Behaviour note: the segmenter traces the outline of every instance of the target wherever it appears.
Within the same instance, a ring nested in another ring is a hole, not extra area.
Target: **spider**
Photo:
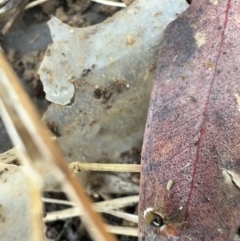
[[[150,207],[151,208],[147,208],[144,212],[144,219],[146,223],[152,225],[152,226],[160,228],[160,233],[166,235],[168,238],[177,236],[177,231],[174,225],[180,225],[187,222],[177,223],[171,222],[177,217],[178,217],[183,208],[184,207],[180,207],[170,218],[167,218],[166,216],[154,211],[154,209]]]

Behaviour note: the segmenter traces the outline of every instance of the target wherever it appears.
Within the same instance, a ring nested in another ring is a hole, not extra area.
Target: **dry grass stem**
[[[93,204],[96,205],[99,207],[107,209],[117,209],[134,205],[136,202],[137,204],[139,200],[139,196],[137,195],[133,195],[135,196],[130,196],[126,197],[118,198],[110,200],[103,201],[95,203]]]
[[[55,211],[48,213],[47,214],[43,219],[44,223],[51,222],[59,220],[66,219],[74,217],[81,216],[83,213],[81,209],[77,207],[74,207],[66,209],[63,210]]]
[[[95,163],[87,163],[77,162],[73,162],[68,165],[70,171],[74,174],[76,174],[82,171],[96,171],[115,172],[140,172],[141,170],[141,165],[139,164],[113,164]]]
[[[69,201],[65,200],[61,200],[48,198],[42,198],[42,201],[46,203],[63,204],[62,205],[78,206],[76,204],[76,203]]]
[[[130,206],[133,205],[139,201],[139,196],[137,195],[133,195],[135,196],[130,196],[126,197],[118,198],[105,201],[97,202],[92,205],[94,206],[107,209],[117,209]],[[48,203],[62,204],[67,205],[76,206],[76,203],[70,201],[54,199],[46,198],[42,198],[42,201]]]
[[[30,2],[30,3],[26,5],[25,9],[28,9],[34,7],[38,5],[40,5],[46,2],[51,1],[49,0],[35,0],[37,1]]]
[[[96,209],[100,212],[106,213],[119,218],[135,223],[138,223],[138,215],[131,214],[119,211],[112,210],[100,209]]]
[[[7,33],[13,25],[14,23],[17,19],[21,13],[24,9],[29,0],[23,0],[20,4],[12,14],[8,21],[7,22],[2,29],[1,32],[4,35],[8,34]]]
[[[34,180],[29,180],[29,184],[28,184],[30,191],[30,206],[29,210],[31,217],[31,225],[32,227],[31,238],[32,236],[31,240],[36,241],[40,241],[44,240],[44,235],[45,237],[43,230],[42,211],[43,209],[41,199],[41,194],[38,183],[33,181]]]
[[[92,0],[92,1],[102,4],[111,6],[120,7],[126,7],[126,4],[125,3],[121,3],[112,1],[104,0]]]
[[[94,203],[93,206],[94,207],[96,211],[103,212],[107,212],[112,209],[116,209],[125,207],[130,206],[138,202],[139,196],[135,195],[135,196],[113,199],[111,200]],[[48,222],[55,221],[61,219],[66,219],[72,217],[80,216],[82,215],[82,211],[80,208],[76,207],[72,207],[64,210],[56,211],[48,213],[46,217],[43,218],[44,222]],[[55,204],[56,203],[70,205],[72,205],[72,202],[64,201],[60,200],[56,200]],[[50,202],[54,202],[54,199],[49,199],[43,198],[43,201]]]
[[[43,219],[44,222],[50,222],[59,220],[66,219],[74,217],[80,216],[83,214],[82,210],[77,207],[74,207],[66,209],[63,210],[55,211],[48,213],[47,214]],[[111,215],[136,223],[138,223],[138,217],[139,216],[126,213],[119,211],[115,211],[102,208],[94,206],[95,210],[99,212],[111,214]]]
[[[112,6],[121,7],[125,7],[128,6],[124,3],[115,2],[111,1],[101,0],[92,0],[92,1],[107,5]],[[49,0],[37,0],[35,1],[34,1],[26,5],[25,9],[28,9],[34,7],[38,5],[40,5],[48,1],[51,1]]]
[[[37,179],[38,182],[42,177],[42,173],[44,166],[49,166],[54,172],[57,178],[68,195],[82,208],[84,216],[82,219],[87,229],[94,240],[105,241],[112,241],[116,239],[106,231],[102,218],[92,209],[90,199],[85,194],[82,187],[69,171],[62,154],[59,150],[55,143],[51,141],[46,130],[40,121],[40,119],[32,103],[20,84],[12,69],[7,62],[2,52],[0,52],[0,109],[1,115],[12,141],[16,147],[21,161],[31,169],[29,175],[32,180]]]
[[[107,227],[108,232],[121,235],[130,236],[138,237],[138,230],[137,228],[127,227],[118,226],[106,225],[106,229]]]

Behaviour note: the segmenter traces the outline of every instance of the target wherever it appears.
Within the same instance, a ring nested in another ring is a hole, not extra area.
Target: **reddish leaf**
[[[143,213],[146,208],[151,207],[168,217],[172,215],[182,206],[183,210],[179,216],[175,218],[174,222],[187,222],[187,224],[177,226],[178,238],[170,238],[170,240],[188,241],[231,241],[240,224],[240,190],[239,186],[240,164],[240,47],[240,0],[195,0],[187,11],[182,14],[166,28],[163,46],[160,51],[156,76],[152,93],[145,134],[142,157],[142,177],[139,209],[140,221],[139,227],[141,240],[165,240],[169,239],[159,234],[159,228],[144,224]],[[173,181],[172,187],[168,184]]]

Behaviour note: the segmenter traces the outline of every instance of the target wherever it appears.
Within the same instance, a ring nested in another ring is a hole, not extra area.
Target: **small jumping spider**
[[[169,238],[172,237],[176,237],[177,233],[175,226],[181,225],[186,222],[180,223],[174,223],[173,220],[177,217],[178,217],[183,208],[181,207],[169,218],[166,217],[166,216],[154,211],[154,209],[152,208],[147,208],[144,212],[144,219],[146,223],[151,225],[160,229],[160,233],[165,235]]]

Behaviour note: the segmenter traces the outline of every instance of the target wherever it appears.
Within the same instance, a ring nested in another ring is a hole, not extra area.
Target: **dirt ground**
[[[45,95],[42,84],[37,73],[37,71],[42,60],[47,47],[51,42],[51,37],[46,23],[52,15],[71,26],[76,27],[84,27],[99,23],[103,21],[120,9],[116,7],[111,7],[92,2],[89,0],[51,0],[39,6],[24,11],[17,21],[1,42],[1,45],[5,52],[7,57],[17,74],[26,90],[38,109],[40,114],[44,113],[50,103],[45,99]],[[73,218],[66,220],[53,222],[47,225],[46,230],[46,235],[50,240],[63,241],[91,240],[83,227],[79,218]],[[0,119],[0,154],[12,147],[6,131]],[[115,218],[109,215],[103,215],[108,223],[114,225],[122,225],[126,224],[121,219]],[[49,204],[45,206],[45,212],[53,211],[63,209],[67,207],[63,205]],[[44,197],[67,199],[63,193],[44,193]],[[118,236],[119,240],[124,241],[137,240],[137,238],[122,236]],[[136,213],[136,206],[127,209],[131,213]],[[102,201],[100,197],[93,201]],[[140,162],[140,153],[139,160]]]

